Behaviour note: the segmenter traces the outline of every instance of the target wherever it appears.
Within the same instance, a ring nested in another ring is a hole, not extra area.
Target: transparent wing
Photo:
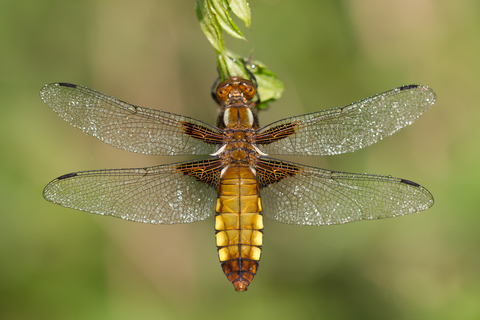
[[[273,220],[284,223],[298,225],[324,225],[341,224],[354,221],[387,218],[408,214],[428,209],[433,205],[433,197],[430,192],[418,184],[408,180],[384,176],[339,172],[326,170],[268,158],[264,158],[259,161],[257,169],[257,177],[261,189],[260,193],[264,215]]]
[[[202,160],[135,169],[119,169],[86,171],[67,174],[52,181],[45,187],[43,194],[45,199],[53,203],[79,210],[102,215],[112,216],[132,221],[155,224],[170,224],[189,223],[206,219],[214,212],[217,194],[215,186],[219,181],[221,167],[217,158],[208,158]]]
[[[347,106],[293,117],[278,121],[258,130],[256,141],[257,145],[263,152],[273,155],[332,155],[354,151],[372,144],[412,123],[435,103],[435,93],[426,86],[416,85],[407,85],[365,99]]]
[[[197,120],[175,114],[147,108],[139,107],[81,86],[65,83],[47,84],[40,92],[41,98],[53,111],[70,124],[108,144],[127,151],[153,155],[172,155],[211,154],[215,152],[218,144],[222,143],[222,135],[219,129]]]

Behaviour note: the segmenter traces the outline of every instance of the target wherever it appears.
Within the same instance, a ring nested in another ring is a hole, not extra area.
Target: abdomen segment
[[[224,273],[234,286],[236,291],[245,291],[252,280],[257,271],[263,240],[263,217],[261,213],[261,207],[258,186],[254,172],[246,165],[235,165],[228,166],[222,176],[218,192],[215,221],[216,239],[219,257]]]

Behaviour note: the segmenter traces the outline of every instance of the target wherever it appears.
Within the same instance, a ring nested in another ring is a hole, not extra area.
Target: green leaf
[[[245,78],[249,78],[247,71],[245,70],[242,58],[234,54],[227,49],[223,54],[219,54],[217,58],[220,65],[219,71],[221,80],[225,80],[227,78],[234,76],[240,76]]]
[[[233,12],[245,23],[248,28],[250,28],[251,24],[251,13],[247,0],[230,0],[230,7]]]
[[[208,4],[208,0],[197,0],[196,4],[195,9],[197,16],[198,21],[199,19],[200,26],[205,35],[217,52],[223,52],[225,49],[224,41],[222,32],[222,28],[219,23],[215,15],[211,11]]]
[[[229,0],[197,0],[195,8],[197,16],[202,30],[217,52],[223,52],[225,49],[224,41],[222,33],[224,29],[227,33],[236,38],[246,40],[242,33],[231,17],[230,11],[232,11],[250,27],[250,11],[246,0],[231,0],[229,5]],[[230,4],[234,6],[235,10],[230,7]]]
[[[219,23],[224,30],[232,36],[236,38],[246,40],[241,32],[232,19],[229,12],[230,10],[227,0],[208,0],[209,5],[211,10],[213,14],[215,14]]]
[[[284,83],[270,70],[262,63],[258,61],[253,61],[248,63],[247,67],[254,76],[256,78],[258,87],[257,89],[260,97],[260,104],[257,105],[257,109],[262,110],[266,108],[269,103],[281,98],[285,87]]]

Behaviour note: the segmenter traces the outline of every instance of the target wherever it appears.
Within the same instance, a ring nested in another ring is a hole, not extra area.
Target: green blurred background
[[[264,250],[258,274],[246,294],[236,293],[221,271],[214,242],[213,219],[189,225],[173,226],[146,225],[88,214],[53,205],[42,199],[42,188],[53,178],[72,171],[107,168],[140,167],[184,160],[178,157],[148,157],[117,150],[69,126],[41,102],[38,93],[43,84],[62,81],[80,84],[143,106],[175,112],[213,123],[217,109],[210,97],[210,88],[216,76],[214,51],[199,28],[192,1],[139,0],[135,1],[0,1],[0,139],[2,147],[0,185],[0,319],[266,319],[480,319],[480,171],[479,167],[480,111],[480,2],[471,0],[447,1],[413,0],[318,1],[252,0],[252,31],[243,29],[249,43],[227,38],[227,46],[246,57],[254,47],[254,58],[266,63],[287,85],[284,97],[259,116],[263,124],[288,116],[341,106],[403,84],[420,83],[432,87],[437,93],[437,104],[413,125],[373,146],[350,154],[328,157],[296,158],[292,160],[329,169],[386,174],[413,180],[427,187],[435,197],[435,205],[428,211],[400,218],[327,227],[297,227],[266,221]]]

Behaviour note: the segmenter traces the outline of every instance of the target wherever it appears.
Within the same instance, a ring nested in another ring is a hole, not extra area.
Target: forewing
[[[43,194],[45,199],[53,203],[79,210],[139,222],[155,224],[170,224],[189,223],[206,219],[214,212],[217,194],[216,189],[220,176],[221,165],[217,158],[208,158],[202,160],[135,169],[119,169],[86,171],[67,174],[52,181],[45,187]]]
[[[264,215],[273,220],[284,223],[298,225],[324,225],[341,224],[354,221],[379,219],[399,216],[425,210],[433,205],[433,196],[426,189],[414,182],[408,180],[385,176],[339,172],[326,170],[268,158],[264,158],[259,161],[256,169]]]
[[[432,106],[436,98],[433,90],[421,85],[408,85],[391,90],[343,107],[293,117],[275,122],[257,131],[256,144],[264,153],[274,155],[332,155],[354,151],[372,144],[412,123],[421,115]]]
[[[108,144],[127,151],[153,155],[172,155],[211,154],[215,152],[218,144],[222,143],[223,138],[220,130],[198,120],[154,109],[139,107],[81,86],[65,83],[47,84],[40,92],[41,98],[53,111],[70,124]]]

